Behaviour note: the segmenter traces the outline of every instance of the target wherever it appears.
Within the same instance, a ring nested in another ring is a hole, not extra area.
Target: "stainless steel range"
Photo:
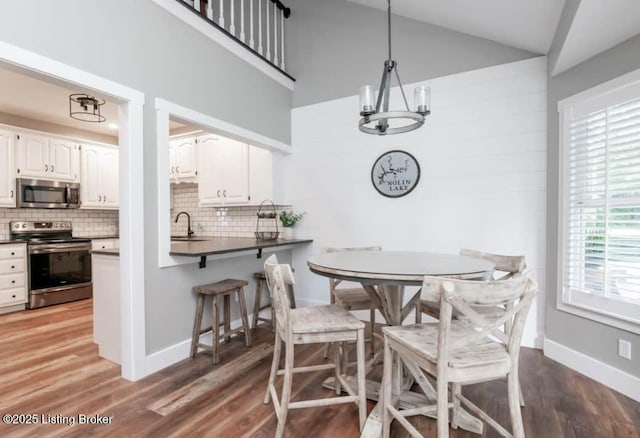
[[[29,286],[27,307],[31,309],[83,299],[92,297],[91,260],[91,240],[84,238],[72,238],[72,222],[64,221],[58,222],[10,222],[10,229],[11,240],[27,242],[29,258],[28,268],[29,272]]]

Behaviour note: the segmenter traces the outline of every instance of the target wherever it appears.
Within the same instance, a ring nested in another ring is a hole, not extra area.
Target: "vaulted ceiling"
[[[435,25],[487,39],[542,55],[548,55],[566,0],[391,0],[392,13]],[[574,17],[568,17],[570,26],[560,45],[559,55],[552,69],[552,74],[558,74],[640,33],[640,0],[567,0],[578,7],[570,8],[575,11]],[[351,2],[383,10],[387,9],[387,0],[346,0]]]

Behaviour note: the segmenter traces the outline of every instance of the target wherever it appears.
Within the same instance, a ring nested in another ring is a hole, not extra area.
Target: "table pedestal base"
[[[365,427],[360,438],[371,437],[381,437],[383,425],[382,420],[382,404],[379,402],[369,415],[365,423]],[[415,408],[430,403],[435,403],[435,401],[431,401],[423,394],[416,392],[404,390],[398,399],[398,406],[403,409]],[[464,409],[460,409],[459,424],[459,428],[478,434],[482,434],[484,425],[482,421],[468,413]],[[367,399],[378,401],[380,394],[381,383],[367,379],[366,385]],[[329,377],[323,383],[323,387],[328,389],[335,390],[334,377]],[[346,376],[346,380],[353,388],[357,388],[355,376]],[[434,414],[424,414],[428,417],[436,419],[438,415]]]

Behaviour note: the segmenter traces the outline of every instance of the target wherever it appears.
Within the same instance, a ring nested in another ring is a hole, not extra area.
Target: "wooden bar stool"
[[[268,301],[267,304],[262,305],[262,297],[264,293],[269,299],[269,290],[267,285],[265,271],[253,273],[253,277],[256,281],[256,293],[253,311],[252,326],[255,329],[260,321],[264,321],[265,323],[270,324],[273,329],[275,329],[275,316],[272,310],[270,318],[260,316],[260,311],[271,308],[271,301]],[[296,307],[293,287],[289,286],[288,289],[290,303],[292,308]]]
[[[251,339],[244,293],[244,286],[248,285],[248,281],[232,279],[227,279],[213,283],[193,287],[193,292],[198,294],[198,302],[194,324],[193,331],[190,356],[194,358],[199,347],[213,352],[213,364],[219,363],[219,346],[220,338],[219,327],[224,325],[224,331],[223,335],[225,342],[229,342],[231,334],[238,334],[243,331],[247,348],[251,346]],[[237,293],[242,321],[242,327],[231,330],[230,324],[231,320],[230,304],[233,293]],[[212,296],[212,326],[204,329],[201,328],[205,300],[207,296]],[[213,335],[212,345],[210,346],[199,342],[200,335],[211,330]],[[223,321],[220,321],[219,309],[223,307]]]

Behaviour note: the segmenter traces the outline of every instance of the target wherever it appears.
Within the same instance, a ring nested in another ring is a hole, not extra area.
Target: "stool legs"
[[[217,364],[220,360],[219,355],[219,329],[220,325],[219,316],[219,309],[222,304],[222,296],[219,295],[212,297],[212,317],[213,315],[212,332],[213,336],[212,338],[212,342],[213,364]]]
[[[253,311],[252,325],[253,329],[257,327],[259,314],[261,305],[262,281],[258,279],[256,282],[256,292]]]
[[[252,345],[250,330],[250,327],[248,321],[246,304],[244,292],[244,287],[237,290],[238,296],[241,317],[243,326],[243,330],[245,339],[245,343],[248,348]]]
[[[245,338],[245,345],[250,348],[252,343],[244,293],[244,289],[241,287],[228,293],[216,295],[212,296],[212,343],[211,347],[213,364],[218,364],[220,361],[220,326],[225,327],[222,336],[227,343],[230,339],[232,334],[242,331]],[[198,347],[207,348],[208,346],[199,343],[199,338],[202,333],[209,329],[201,330],[202,319],[206,296],[205,294],[198,295],[198,301],[192,335],[192,339],[190,353],[190,357],[195,357]],[[238,298],[241,318],[242,322],[242,328],[231,330],[231,312],[230,308],[231,296],[234,292],[238,294]],[[220,321],[220,313],[221,309],[223,313],[223,321]]]
[[[190,353],[190,357],[195,357],[198,348],[199,339],[201,331],[201,325],[204,307],[205,297],[204,295],[199,295],[194,324],[192,335],[192,339]]]

